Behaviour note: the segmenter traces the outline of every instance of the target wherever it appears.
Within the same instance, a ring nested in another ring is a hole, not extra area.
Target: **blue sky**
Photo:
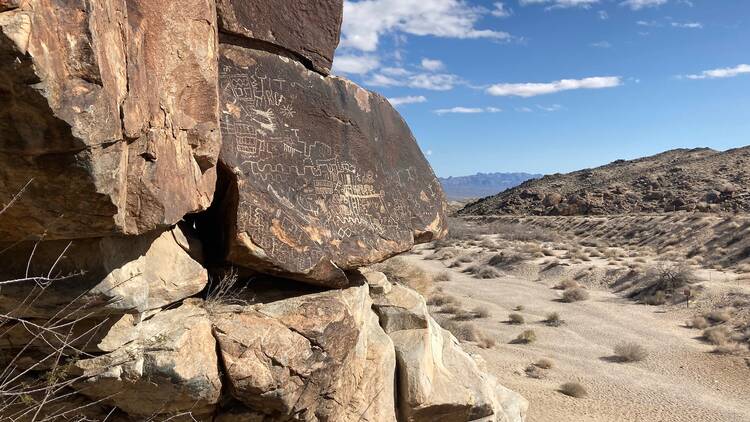
[[[506,1],[454,0],[346,0],[342,40],[334,62],[334,71],[390,98],[404,116],[439,176],[456,176],[484,172],[564,172],[601,165],[619,159],[630,159],[680,147],[709,147],[722,150],[750,144],[750,0],[510,0]]]

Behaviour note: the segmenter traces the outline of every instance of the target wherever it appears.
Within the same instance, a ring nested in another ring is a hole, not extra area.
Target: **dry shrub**
[[[442,293],[438,293],[433,295],[428,299],[427,304],[434,306],[438,306],[438,307],[450,304],[456,304],[459,302],[457,298],[453,296]]]
[[[724,355],[742,355],[746,352],[746,348],[740,344],[735,342],[730,342],[725,344],[719,345],[713,349],[713,353]]]
[[[451,281],[452,278],[450,272],[446,271],[443,271],[434,276],[434,281],[442,282]]]
[[[564,322],[561,318],[559,313],[557,312],[547,313],[546,319],[543,322],[547,325],[553,327],[557,327],[561,326]]]
[[[628,296],[645,302],[652,301],[658,301],[660,291],[665,303],[668,299],[675,298],[676,293],[686,289],[699,280],[694,273],[687,265],[677,264],[670,264],[660,263],[659,265],[647,271],[642,283],[634,289]]]
[[[585,387],[579,383],[575,382],[569,382],[560,386],[559,390],[561,393],[571,397],[577,398],[581,398],[586,397],[588,393]]]
[[[463,255],[457,259],[458,262],[465,263],[470,263],[475,261],[476,257],[470,254],[465,254],[467,255]]]
[[[478,306],[474,308],[472,312],[474,313],[477,318],[487,318],[491,315],[488,307],[484,306]]]
[[[559,290],[565,290],[570,289],[577,288],[581,287],[579,283],[577,281],[570,279],[566,279],[557,284],[554,288],[554,289]]]
[[[438,319],[438,323],[445,329],[452,333],[456,338],[463,342],[474,342],[480,347],[487,349],[494,347],[496,345],[496,341],[483,333],[477,326],[472,323],[466,322],[458,322],[448,319]]]
[[[570,303],[588,300],[589,299],[589,295],[588,291],[584,289],[579,287],[580,288],[574,288],[568,289],[563,292],[562,299],[563,302]]]
[[[471,274],[476,278],[481,279],[491,279],[500,277],[500,273],[492,267],[484,265],[480,266],[476,264],[465,269],[464,272]]]
[[[490,349],[495,347],[497,343],[497,341],[493,338],[486,336],[483,335],[479,341],[477,342],[478,346],[484,349]]]
[[[537,366],[533,364],[526,366],[525,372],[526,374],[529,378],[538,379],[543,379],[545,376],[544,372]]]
[[[555,363],[551,360],[546,358],[542,358],[534,364],[536,366],[542,369],[549,369],[553,368],[554,364]]]
[[[706,316],[706,319],[716,324],[729,322],[732,318],[735,311],[735,309],[731,308],[724,308],[709,312]]]
[[[726,326],[718,326],[707,329],[703,332],[703,338],[711,344],[719,346],[727,344],[730,340],[731,336],[731,332],[729,330]]]
[[[395,257],[384,262],[373,266],[375,270],[384,273],[391,282],[402,284],[416,291],[425,296],[429,293],[432,288],[433,281],[430,274],[418,267],[409,263],[404,259],[399,257]]]
[[[504,253],[495,254],[488,260],[487,265],[489,265],[498,268],[509,268],[521,263],[525,260],[524,256],[520,255],[521,254],[502,252]]]
[[[537,340],[537,336],[534,330],[526,330],[519,334],[513,342],[513,343],[518,344],[529,344],[534,342]]]
[[[627,343],[622,343],[615,346],[614,351],[619,360],[623,362],[638,362],[643,360],[647,358],[648,354],[647,350],[640,345],[636,343],[629,342]]]
[[[460,313],[462,310],[459,303],[450,303],[441,307],[439,311],[440,313],[451,314],[455,315]]]
[[[710,324],[709,323],[706,318],[705,318],[701,316],[694,316],[689,322],[688,320],[687,326],[691,328],[697,329],[701,329],[702,330],[708,328]]]
[[[512,324],[523,324],[525,323],[525,319],[523,315],[516,313],[511,313],[509,316],[509,322]]]
[[[526,308],[522,305],[520,305],[516,306],[513,310],[519,312],[523,311]]]

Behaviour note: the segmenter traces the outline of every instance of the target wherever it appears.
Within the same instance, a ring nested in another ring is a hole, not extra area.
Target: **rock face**
[[[406,124],[385,99],[343,79],[322,77],[298,63],[270,53],[222,44],[220,66],[223,149],[220,157],[233,184],[226,205],[229,212],[237,210],[228,220],[229,260],[235,264],[282,274],[321,285],[343,287],[347,282],[344,271],[379,261],[409,249],[415,244],[441,237],[447,231],[442,190]]]
[[[218,40],[213,1],[155,2],[144,0],[30,0],[10,3],[0,15],[0,152],[0,197],[5,202],[25,187],[24,195],[0,218],[0,238],[9,242],[44,235],[48,239],[67,239],[141,233],[176,223],[187,213],[203,210],[210,205],[215,185],[215,166],[220,146],[218,110]]]
[[[232,395],[255,413],[265,414],[273,420],[344,421],[352,420],[395,421],[394,391],[395,355],[391,341],[378,324],[377,318],[372,311],[367,286],[298,297],[265,304],[239,308],[217,314],[215,321],[215,332]]]
[[[69,311],[85,308],[85,313],[107,314],[140,313],[166,306],[201,292],[208,282],[207,270],[189,254],[186,245],[190,242],[178,226],[173,230],[134,237],[121,237],[86,239],[67,241],[26,242],[17,245],[3,246],[5,263],[0,268],[0,280],[13,280],[28,277],[28,281],[0,286],[0,312],[32,318],[61,317],[59,313],[67,307]]]
[[[417,422],[490,420],[495,421],[523,422],[528,404],[525,399],[497,384],[495,380],[481,371],[475,361],[461,349],[459,343],[451,333],[442,329],[429,314],[424,298],[415,291],[400,285],[392,285],[381,272],[366,272],[361,275],[371,287],[373,299],[373,307],[380,317],[381,324],[392,340],[396,351],[398,374],[398,399],[400,420]]]
[[[129,339],[113,352],[95,358],[79,360],[75,364],[75,369],[83,379],[76,387],[83,395],[110,403],[132,416],[151,417],[155,415],[190,411],[197,415],[211,413],[222,392],[215,341],[211,333],[211,324],[206,313],[198,302],[187,302],[177,309],[160,312],[152,318],[131,328],[135,338]],[[112,340],[103,340],[111,344]]]
[[[267,43],[278,48],[278,53],[282,55],[290,55],[322,74],[328,74],[332,66],[334,52],[339,42],[343,11],[343,0],[316,1],[312,0],[276,0],[271,3],[265,0],[217,0],[217,6],[220,29],[224,33],[242,37],[255,42],[267,49]]]

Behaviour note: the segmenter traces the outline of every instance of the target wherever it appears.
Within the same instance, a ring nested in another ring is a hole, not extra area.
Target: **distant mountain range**
[[[519,215],[594,215],[644,213],[660,213],[674,211],[733,212],[750,212],[750,146],[721,152],[705,148],[672,150],[652,156],[629,161],[619,160],[604,166],[563,174],[549,175],[523,184],[467,205],[459,214],[468,215],[514,214]]]
[[[449,200],[458,201],[480,198],[497,194],[507,189],[512,188],[528,180],[543,177],[539,174],[519,173],[479,173],[474,175],[457,177],[439,178]]]

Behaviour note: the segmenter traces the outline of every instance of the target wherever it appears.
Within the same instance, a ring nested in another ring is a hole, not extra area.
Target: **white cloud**
[[[438,73],[415,73],[404,69],[405,73],[395,74],[374,73],[365,83],[370,86],[389,87],[407,87],[437,91],[447,91],[452,89],[457,85],[463,81],[457,76],[452,74]]]
[[[434,114],[435,113],[439,115],[450,114],[470,114],[493,113],[497,113],[502,112],[502,109],[494,107],[479,108],[461,107],[452,107],[454,108],[440,109],[434,110]]]
[[[519,4],[523,6],[539,4],[544,4],[549,5],[547,9],[563,8],[580,7],[585,8],[589,8],[593,5],[599,3],[600,0],[520,0]]]
[[[590,46],[598,48],[605,48],[603,49],[611,48],[612,46],[612,44],[606,41],[599,41],[601,42],[597,42],[590,44]]]
[[[511,9],[507,8],[503,2],[495,2],[494,4],[494,8],[491,13],[492,15],[496,17],[503,18],[511,16],[513,13]]]
[[[657,7],[666,4],[669,0],[626,0],[621,3],[622,6],[630,7],[633,10],[639,10],[650,7]]]
[[[429,157],[433,155],[433,151],[430,149],[425,152],[425,154],[428,158]]]
[[[607,20],[609,19],[609,15],[605,10],[604,12],[603,10],[598,12],[598,15],[601,20]]]
[[[750,65],[746,64],[742,64],[729,68],[721,68],[703,71],[699,74],[695,74],[680,76],[683,78],[694,80],[709,79],[729,78],[738,76],[742,74],[750,74]]]
[[[515,109],[517,110],[515,111],[519,112],[528,113],[532,113],[533,111],[534,110],[528,107],[519,107]]]
[[[548,112],[554,112],[562,110],[562,106],[558,104],[554,104],[549,106],[537,105],[537,108],[543,111]]]
[[[640,20],[636,22],[637,25],[647,27],[657,27],[661,25],[657,22],[652,20],[653,21],[648,21]]]
[[[542,95],[551,94],[563,91],[585,89],[595,89],[610,88],[620,86],[622,83],[621,77],[607,76],[605,77],[593,77],[575,80],[576,79],[565,79],[548,83],[527,83],[505,84],[496,84],[487,88],[487,93],[494,96],[515,96],[527,98]]]
[[[672,22],[671,25],[673,27],[691,29],[703,29],[703,24],[699,22],[685,22],[687,23]]]
[[[341,47],[371,52],[377,50],[380,36],[388,33],[399,32],[421,36],[429,35],[447,38],[472,39],[483,38],[508,41],[512,38],[507,32],[476,28],[476,24],[486,9],[470,5],[466,0],[361,0],[359,1],[345,1],[344,6]]]
[[[334,58],[333,68],[333,72],[337,74],[365,74],[377,68],[380,64],[377,57],[370,55],[341,55]]]
[[[406,76],[410,74],[411,72],[404,68],[398,67],[386,67],[380,70],[381,73],[392,76]]]
[[[423,103],[427,102],[427,98],[424,96],[406,96],[404,97],[400,97],[388,98],[389,101],[394,107],[402,105],[409,104]]]
[[[423,58],[421,62],[421,67],[429,71],[437,71],[442,70],[445,66],[443,62],[439,60],[430,59],[426,58]]]

